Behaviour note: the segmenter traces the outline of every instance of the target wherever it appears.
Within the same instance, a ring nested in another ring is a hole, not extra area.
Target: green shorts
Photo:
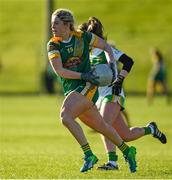
[[[150,75],[150,79],[153,81],[158,81],[162,82],[166,81],[166,71],[162,69],[161,68],[158,72],[152,71]]]

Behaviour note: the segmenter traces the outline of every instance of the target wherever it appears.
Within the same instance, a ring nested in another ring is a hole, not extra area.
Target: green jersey
[[[48,43],[47,47],[49,60],[53,60],[53,58],[57,58],[60,57],[64,68],[74,71],[83,73],[91,70],[90,62],[89,57],[89,46],[95,45],[97,42],[97,36],[91,33],[87,32],[72,32],[71,35],[70,39],[67,41],[62,41],[57,37],[52,38]],[[64,92],[65,95],[81,87],[86,85],[86,82],[80,79],[69,79],[61,77],[61,82],[63,86]]]

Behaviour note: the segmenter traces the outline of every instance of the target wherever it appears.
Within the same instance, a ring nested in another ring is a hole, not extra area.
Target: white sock
[[[154,130],[153,126],[149,125],[149,126],[151,130],[151,134],[154,134]]]
[[[115,161],[108,161],[108,163],[109,163],[116,167],[117,166],[118,166],[117,162]]]

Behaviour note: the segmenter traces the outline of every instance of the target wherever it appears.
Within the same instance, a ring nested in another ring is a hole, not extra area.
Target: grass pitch
[[[117,151],[119,156],[120,171],[115,171],[105,172],[96,170],[96,167],[106,161],[106,156],[104,152],[103,145],[100,139],[99,134],[90,132],[90,129],[83,125],[84,129],[94,153],[98,156],[99,160],[98,164],[90,171],[84,174],[80,174],[79,170],[82,164],[82,152],[76,141],[74,139],[60,122],[59,117],[59,112],[63,97],[59,96],[16,96],[12,97],[1,97],[0,103],[1,107],[0,116],[0,178],[17,179],[32,178],[63,179],[67,179],[71,178],[76,179],[101,179],[132,178],[155,178],[168,179],[172,178],[172,144],[171,146],[172,134],[171,129],[172,125],[171,116],[172,118],[171,106],[167,106],[164,98],[156,98],[152,106],[147,106],[145,99],[141,98],[127,97],[127,107],[131,120],[133,126],[137,125],[142,126],[147,124],[151,120],[155,120],[168,137],[168,142],[166,145],[162,145],[155,139],[150,136],[145,137],[139,140],[128,143],[137,146],[137,151],[138,171],[134,174],[129,173],[128,167],[124,161],[121,152]]]

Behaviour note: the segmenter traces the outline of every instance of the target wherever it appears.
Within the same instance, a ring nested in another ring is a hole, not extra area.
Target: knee
[[[70,116],[65,109],[62,109],[60,114],[60,118],[61,122],[64,126],[69,126],[70,122],[70,117],[69,119]]]
[[[130,142],[132,140],[128,137],[123,137],[125,138],[121,138],[126,142]]]

